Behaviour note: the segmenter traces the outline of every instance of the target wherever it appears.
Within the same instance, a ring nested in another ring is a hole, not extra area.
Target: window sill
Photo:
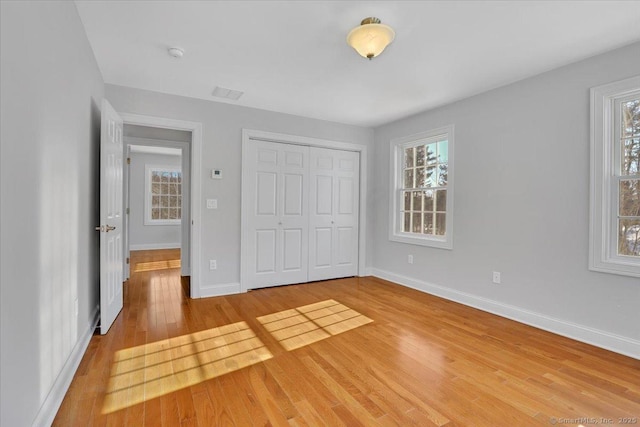
[[[397,242],[415,245],[430,247],[441,249],[452,250],[453,248],[451,237],[448,238],[442,237],[419,236],[411,233],[395,233],[389,235],[389,240]]]

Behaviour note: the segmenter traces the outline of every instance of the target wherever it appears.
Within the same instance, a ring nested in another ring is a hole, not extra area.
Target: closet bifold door
[[[339,150],[310,147],[309,200],[309,281],[324,280],[357,275],[358,261],[359,175],[359,153]]]
[[[248,250],[244,253],[247,257],[247,289],[252,289],[270,286],[306,282],[308,278],[308,206],[309,147],[261,141],[256,141],[249,144],[244,161],[243,172],[243,191],[247,191],[248,226],[246,240]]]

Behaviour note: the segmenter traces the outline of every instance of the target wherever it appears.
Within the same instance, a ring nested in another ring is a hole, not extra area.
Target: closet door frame
[[[367,192],[367,145],[359,144],[284,134],[247,129],[242,130],[242,177],[241,214],[241,256],[240,289],[242,293],[252,288],[249,282],[249,273],[252,266],[248,265],[249,251],[255,249],[246,245],[250,216],[247,211],[251,203],[244,188],[247,178],[247,169],[244,162],[249,145],[258,141],[263,141],[342,150],[358,152],[360,156],[359,190],[358,249],[358,277],[367,275],[365,266],[366,252],[366,214]]]

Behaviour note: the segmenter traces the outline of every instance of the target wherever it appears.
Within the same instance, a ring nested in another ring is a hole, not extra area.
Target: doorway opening
[[[123,189],[125,212],[124,218],[125,278],[129,279],[132,274],[147,271],[169,269],[179,269],[182,286],[186,296],[192,295],[189,287],[191,243],[190,235],[191,217],[190,213],[191,199],[191,162],[190,149],[192,138],[192,131],[162,128],[125,123],[123,128],[126,163],[123,173]]]

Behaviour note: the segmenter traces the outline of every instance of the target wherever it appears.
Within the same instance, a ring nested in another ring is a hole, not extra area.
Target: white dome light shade
[[[347,43],[357,51],[362,56],[366,58],[371,59],[379,55],[395,38],[395,33],[393,29],[387,25],[381,24],[379,19],[371,17],[363,20],[360,26],[351,30],[347,37]]]

